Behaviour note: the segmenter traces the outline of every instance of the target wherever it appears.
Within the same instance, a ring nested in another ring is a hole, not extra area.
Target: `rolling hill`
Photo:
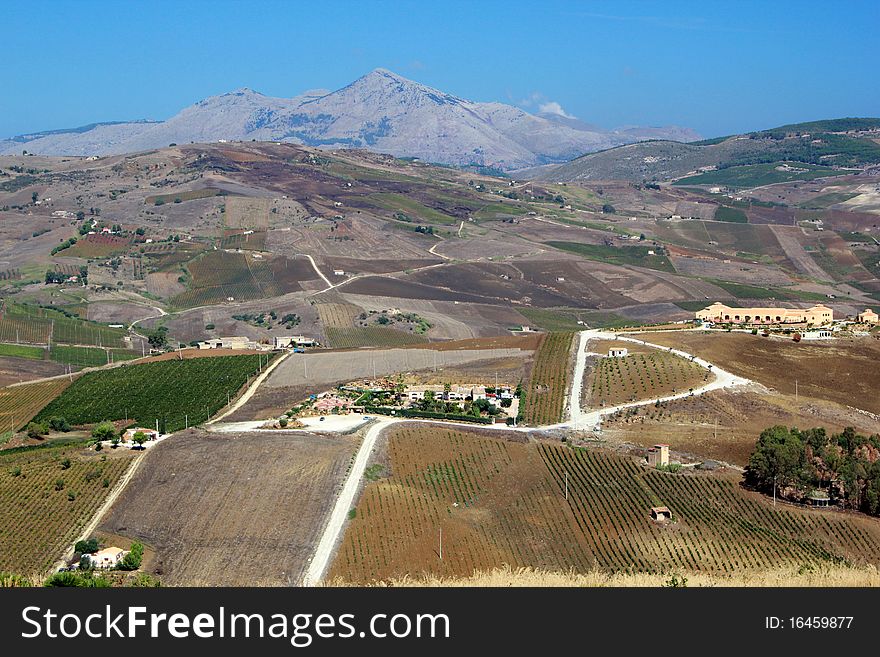
[[[859,169],[880,163],[880,118],[838,119],[787,125],[774,129],[689,143],[659,140],[625,145],[579,157],[566,164],[518,174],[556,182],[583,180],[599,180],[666,181],[714,170],[732,172],[731,183],[727,183],[727,176],[714,175],[710,183],[737,187],[735,168],[760,165],[794,163],[841,169]],[[703,180],[691,180],[689,184],[701,184]]]

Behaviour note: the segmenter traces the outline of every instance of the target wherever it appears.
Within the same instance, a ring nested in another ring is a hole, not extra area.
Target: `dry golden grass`
[[[861,568],[852,568],[841,566],[796,569],[790,568],[766,571],[757,571],[727,575],[699,573],[638,574],[616,573],[611,574],[598,571],[584,573],[543,571],[530,568],[513,568],[506,566],[487,571],[475,571],[472,576],[460,578],[440,578],[433,576],[394,578],[373,583],[369,586],[386,587],[631,587],[657,587],[672,586],[675,580],[679,586],[700,587],[880,587],[880,572],[872,566]],[[345,587],[351,585],[339,577],[324,583],[326,587]]]

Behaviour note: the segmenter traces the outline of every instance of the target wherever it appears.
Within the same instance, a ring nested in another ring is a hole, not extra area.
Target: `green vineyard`
[[[127,420],[149,427],[159,426],[164,432],[172,432],[204,422],[226,405],[228,399],[234,399],[240,388],[271,361],[271,355],[256,354],[249,355],[186,359],[127,365],[111,369],[89,372],[76,379],[62,394],[47,405],[37,416],[38,421],[47,420],[53,416],[65,417],[73,425],[91,424],[105,420]]]

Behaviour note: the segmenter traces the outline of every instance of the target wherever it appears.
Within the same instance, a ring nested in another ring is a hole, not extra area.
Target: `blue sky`
[[[467,99],[513,103],[533,112],[543,105],[604,127],[675,124],[694,128],[708,137],[818,118],[880,115],[880,85],[877,81],[876,50],[880,5],[876,0],[679,2],[441,1],[300,2],[199,0],[168,2],[1,0],[3,92],[0,96],[0,136],[104,121],[143,118],[164,119],[202,98],[246,86],[274,96],[292,96],[311,88],[338,88],[379,66]]]

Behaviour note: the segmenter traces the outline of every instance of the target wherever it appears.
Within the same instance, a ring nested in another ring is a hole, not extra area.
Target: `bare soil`
[[[212,434],[195,430],[180,433],[149,450],[129,485],[119,497],[99,530],[144,541],[157,552],[150,570],[169,585],[196,586],[286,586],[298,583],[332,506],[336,490],[343,479],[355,446],[353,438],[284,433]]]

